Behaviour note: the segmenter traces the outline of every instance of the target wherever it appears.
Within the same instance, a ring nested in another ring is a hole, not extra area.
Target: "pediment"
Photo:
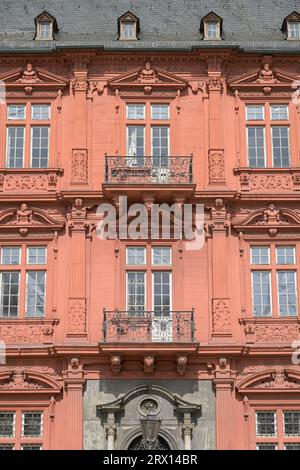
[[[258,209],[250,212],[247,216],[242,218],[243,219],[234,220],[232,224],[234,229],[238,231],[243,231],[246,229],[250,230],[253,229],[260,229],[277,230],[281,228],[296,229],[300,229],[300,217],[298,213],[290,209],[276,207],[275,204],[270,204],[267,208],[263,209]]]
[[[65,223],[64,221],[55,219],[46,212],[40,209],[36,208],[29,208],[27,204],[23,203],[19,209],[14,208],[5,210],[0,213],[0,230],[7,231],[18,228],[20,231],[24,231],[24,235],[28,233],[29,230],[42,229],[46,229],[54,231],[60,230],[64,227]]]
[[[259,69],[253,69],[241,75],[237,76],[233,78],[229,81],[229,87],[234,90],[258,89],[262,89],[266,88],[265,92],[273,90],[273,88],[278,89],[282,89],[286,88],[291,90],[294,82],[300,79],[298,75],[291,74],[287,72],[277,68],[273,68],[270,64],[266,63]],[[271,90],[268,90],[269,87]]]
[[[187,81],[173,74],[158,68],[152,68],[150,63],[146,63],[144,67],[132,70],[126,73],[113,78],[108,83],[108,87],[109,87],[115,90],[122,90],[143,89],[147,94],[158,89],[167,89],[176,91],[184,89],[188,85]]]
[[[17,392],[26,393],[44,393],[53,395],[60,393],[62,386],[55,380],[49,377],[45,377],[36,372],[28,371],[20,368],[13,371],[8,371],[0,373],[0,393],[19,393]]]
[[[0,75],[0,80],[5,83],[6,90],[24,90],[28,94],[32,93],[35,89],[41,90],[60,90],[65,88],[68,84],[68,80],[64,77],[52,73],[40,67],[34,67],[30,62],[25,67],[21,67],[11,70]]]
[[[252,393],[262,393],[271,391],[274,392],[295,392],[299,393],[300,389],[300,372],[295,370],[285,369],[278,368],[278,369],[267,370],[263,372],[256,374],[252,375],[248,377],[238,384],[237,389],[239,393],[243,393],[247,394]]]

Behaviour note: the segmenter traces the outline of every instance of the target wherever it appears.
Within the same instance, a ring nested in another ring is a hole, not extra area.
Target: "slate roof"
[[[33,51],[48,51],[71,47],[91,47],[109,49],[182,49],[220,47],[236,47],[244,50],[300,52],[300,41],[287,41],[281,29],[284,18],[294,11],[300,12],[300,0],[158,0],[29,0],[0,0],[0,51],[18,52],[28,50]],[[45,10],[56,18],[59,30],[55,42],[33,41],[35,30],[34,18]],[[201,18],[212,10],[223,19],[223,42],[208,42],[202,40],[199,30]],[[117,18],[129,10],[140,19],[140,28],[139,41],[131,42],[118,41]]]

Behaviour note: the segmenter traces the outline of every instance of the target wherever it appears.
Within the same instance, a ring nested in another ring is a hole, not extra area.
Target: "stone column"
[[[115,418],[114,413],[108,413],[107,422],[107,449],[110,450],[114,450],[115,445],[116,427],[115,422]]]
[[[76,199],[73,208],[69,217],[69,226],[71,234],[71,255],[70,276],[68,317],[67,334],[68,337],[86,337],[87,333],[86,324],[86,230],[87,226],[86,217],[86,210],[83,206],[81,199]]]
[[[233,421],[232,410],[232,402],[233,380],[231,376],[230,366],[225,358],[221,358],[216,369],[214,382],[216,390],[216,424],[217,450],[231,450],[232,423]]]
[[[212,301],[212,337],[231,337],[231,315],[229,289],[229,281],[228,283],[230,261],[227,257],[228,251],[228,242],[227,233],[229,228],[229,224],[227,220],[227,214],[222,199],[216,199],[215,206],[211,210],[211,218],[212,222],[210,226],[212,237],[212,291],[213,296]]]
[[[83,389],[85,382],[82,366],[79,365],[79,359],[73,358],[70,362],[67,372],[65,374],[65,379],[64,381],[66,393],[66,405],[65,412],[67,416],[66,438],[67,448],[70,450],[82,450],[83,446],[83,398],[82,400]]]

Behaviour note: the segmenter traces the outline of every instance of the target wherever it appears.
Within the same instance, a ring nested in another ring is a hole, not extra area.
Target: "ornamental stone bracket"
[[[271,192],[276,192],[280,193],[294,191],[300,191],[300,168],[280,169],[262,168],[264,169],[253,169],[245,167],[235,168],[234,172],[239,178],[239,187],[240,191],[244,192],[262,193],[260,194]]]
[[[110,369],[113,375],[119,375],[125,370],[126,372],[126,363],[127,359],[126,355],[116,352],[111,354],[109,360]],[[149,354],[142,356],[140,363],[141,363],[141,370],[145,375],[154,374],[156,371],[157,362],[158,363],[160,359],[153,354]],[[182,376],[186,374],[188,370],[188,354],[177,354],[173,361],[174,365],[174,369],[178,374]]]
[[[0,168],[0,192],[19,194],[17,193],[55,193],[59,192],[59,184],[61,175],[64,170],[57,168],[37,169],[29,168],[17,169]]]
[[[9,321],[2,319],[0,321],[0,340],[10,345],[31,344],[42,344],[49,345],[53,344],[53,337],[56,328],[59,323],[59,319],[33,319],[28,318],[24,319],[10,319]]]
[[[300,320],[296,318],[240,318],[239,322],[243,329],[245,341],[246,345],[256,344],[266,344],[270,345],[270,343],[290,346],[294,341],[300,339]]]

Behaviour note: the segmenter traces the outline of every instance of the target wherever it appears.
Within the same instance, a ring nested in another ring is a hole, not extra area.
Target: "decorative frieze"
[[[231,315],[229,299],[213,299],[212,306],[212,317],[213,333],[216,334],[226,335],[231,333]]]
[[[285,343],[290,345],[293,341],[299,339],[300,325],[298,319],[288,318],[242,318],[240,321],[244,328],[246,343]]]
[[[285,170],[262,169],[238,168],[234,171],[239,177],[240,187],[241,191],[247,191],[256,193],[275,192],[275,193],[279,192],[300,191],[300,169],[283,169]]]
[[[84,299],[71,299],[70,304],[68,315],[68,332],[71,334],[81,334],[86,332],[86,304]]]
[[[43,170],[39,169],[21,169],[17,171],[10,169],[2,169],[0,172],[0,191],[17,193],[30,192],[39,192],[43,193],[57,190],[58,176],[62,170],[54,169],[47,169]]]
[[[209,153],[209,183],[212,184],[224,184],[226,183],[225,176],[225,162],[224,151],[222,150],[210,150]]]
[[[0,325],[0,340],[1,340],[8,344],[20,345],[23,344],[32,343],[51,344],[56,325],[58,324],[58,320],[42,320],[44,319],[36,320],[27,319],[25,320],[18,319],[14,320],[11,319],[5,323],[2,319]]]

